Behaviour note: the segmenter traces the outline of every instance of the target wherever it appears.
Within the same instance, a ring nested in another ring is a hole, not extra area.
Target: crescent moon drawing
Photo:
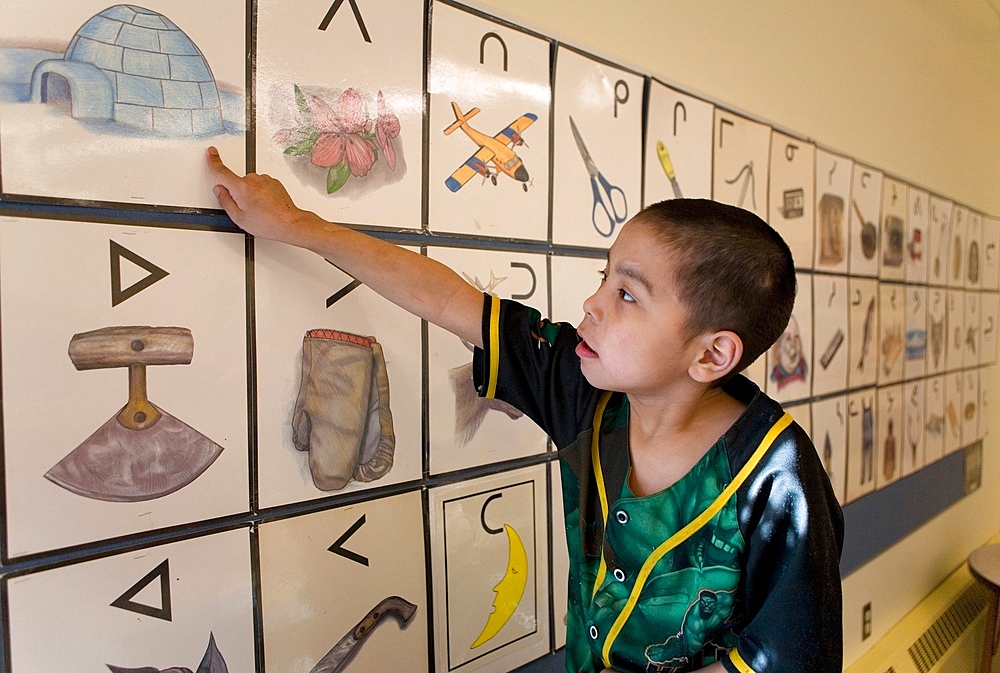
[[[510,619],[522,599],[528,576],[527,558],[524,546],[517,532],[509,524],[503,524],[508,537],[509,553],[506,573],[493,589],[496,594],[493,604],[494,609],[482,631],[470,648],[474,649],[493,638]]]

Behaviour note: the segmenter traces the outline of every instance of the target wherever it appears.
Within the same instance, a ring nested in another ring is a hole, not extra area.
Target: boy
[[[584,316],[578,328],[546,321],[533,309],[482,294],[440,263],[297,209],[280,183],[266,176],[232,174],[212,148],[207,159],[218,181],[214,194],[236,224],[252,234],[311,249],[397,305],[475,344],[475,384],[481,395],[503,399],[535,419],[559,448],[570,560],[567,668],[568,672],[725,671],[732,673],[833,673],[842,670],[840,562],[843,520],[823,467],[805,433],[750,381],[737,374],[768,348],[785,329],[794,302],[795,278],[790,250],[770,227],[750,212],[708,201],[680,199],[651,206],[626,223],[612,246],[598,291],[583,304]]]

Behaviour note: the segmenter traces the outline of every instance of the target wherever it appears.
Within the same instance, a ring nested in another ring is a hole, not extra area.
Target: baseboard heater
[[[964,564],[912,610],[866,653],[845,669],[845,673],[965,673],[978,670],[984,634],[986,610],[990,592],[973,578]]]

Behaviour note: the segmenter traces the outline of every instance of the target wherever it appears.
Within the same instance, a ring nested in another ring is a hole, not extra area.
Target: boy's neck
[[[681,436],[704,429],[705,424],[711,425],[722,416],[733,415],[735,408],[739,409],[725,429],[742,413],[746,406],[725,392],[721,385],[690,384],[678,390],[673,390],[669,394],[651,396],[628,393],[630,409],[630,423],[639,425],[638,429],[645,435],[659,437]]]
[[[665,489],[683,477],[733,424],[746,409],[746,405],[726,393],[721,386],[697,386],[667,398],[635,396],[629,394],[629,436],[631,467],[628,485],[635,495],[649,495]]]

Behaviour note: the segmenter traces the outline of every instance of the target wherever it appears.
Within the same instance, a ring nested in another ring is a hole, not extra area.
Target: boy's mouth
[[[588,345],[588,343],[582,337],[575,350],[576,354],[582,359],[593,359],[599,357],[598,353]]]

